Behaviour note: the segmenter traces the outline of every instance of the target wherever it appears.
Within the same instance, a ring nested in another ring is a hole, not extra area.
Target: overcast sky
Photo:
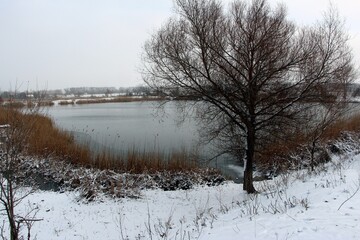
[[[142,83],[141,76],[138,71],[143,44],[155,30],[171,16],[173,8],[172,0],[27,0],[0,0],[0,90],[5,91],[21,86],[21,89],[54,89],[85,86],[106,87],[120,87],[135,86]],[[289,0],[284,2],[288,8],[289,18],[300,24],[310,24],[321,18],[322,12],[326,10],[329,4],[329,0]],[[357,62],[360,62],[360,0],[332,0],[340,13],[346,20],[346,26],[352,38],[351,42]],[[283,1],[269,0],[272,4]]]

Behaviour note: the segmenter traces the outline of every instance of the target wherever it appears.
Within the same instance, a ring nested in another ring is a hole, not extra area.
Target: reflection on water
[[[49,108],[48,113],[59,127],[65,130],[73,132],[75,139],[82,143],[86,143],[93,151],[97,151],[105,149],[115,152],[123,153],[129,149],[135,148],[139,150],[150,151],[160,151],[166,153],[172,151],[180,151],[185,148],[188,151],[196,151],[201,157],[205,159],[209,157],[209,146],[199,146],[198,142],[199,136],[197,131],[198,127],[194,119],[190,117],[180,124],[178,120],[181,117],[176,109],[176,104],[171,102],[165,104],[163,114],[155,114],[158,102],[131,102],[127,103],[114,103],[98,104],[78,105],[56,106]],[[230,168],[227,166],[235,164],[233,159],[229,156],[224,156],[214,160],[209,164],[219,168],[227,175],[235,179],[241,180],[242,172],[238,169]]]

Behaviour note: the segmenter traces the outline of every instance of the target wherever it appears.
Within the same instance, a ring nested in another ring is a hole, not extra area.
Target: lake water
[[[140,150],[168,152],[175,150],[181,150],[185,148],[188,151],[197,151],[202,158],[206,159],[210,157],[210,146],[199,146],[198,142],[199,138],[198,131],[198,127],[194,119],[190,117],[180,124],[178,123],[181,116],[177,109],[175,102],[166,103],[163,107],[163,111],[157,111],[158,102],[130,102],[128,103],[115,103],[57,106],[48,109],[48,113],[59,127],[65,130],[73,132],[76,140],[80,142],[88,144],[94,151],[106,149],[115,152],[123,152],[133,148]],[[235,179],[242,179],[242,168],[236,166],[236,161],[229,156],[224,156],[211,162],[210,165],[218,167],[227,175]]]
[[[190,117],[179,125],[177,120],[182,117],[177,110],[176,102],[168,102],[163,106],[163,110],[157,115],[158,102],[131,102],[127,103],[112,103],[59,106],[57,105],[48,109],[48,113],[59,127],[67,131],[71,131],[78,142],[88,144],[93,151],[99,151],[107,149],[113,152],[123,153],[130,149],[134,148],[141,151],[160,151],[165,153],[175,150],[197,151],[201,158],[206,160],[216,154],[210,150],[210,146],[199,146],[198,143],[199,138],[197,125],[194,119]],[[210,166],[218,167],[224,173],[237,181],[242,181],[243,170],[233,158],[229,156],[222,156],[211,162]],[[349,115],[356,113],[360,111],[360,104],[352,104]]]

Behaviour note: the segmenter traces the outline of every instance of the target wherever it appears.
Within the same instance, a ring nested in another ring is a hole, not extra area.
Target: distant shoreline
[[[6,106],[19,108],[26,107],[33,107],[37,105],[39,107],[49,107],[57,105],[72,105],[79,104],[77,105],[92,104],[111,103],[132,102],[155,101],[169,100],[167,98],[158,96],[118,96],[114,97],[91,97],[65,98],[61,98],[54,100],[25,100],[21,100],[7,99],[0,103],[1,105]]]

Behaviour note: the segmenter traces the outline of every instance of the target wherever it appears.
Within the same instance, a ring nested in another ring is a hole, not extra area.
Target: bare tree
[[[298,27],[287,19],[285,6],[279,5],[272,9],[266,0],[253,0],[249,3],[240,0],[234,1],[226,10],[218,0],[176,0],[176,15],[172,18],[145,43],[144,50],[144,78],[147,84],[154,88],[167,92],[178,87],[181,92],[196,99],[198,115],[204,126],[210,139],[220,139],[225,146],[238,149],[234,152],[241,152],[243,144],[245,148],[245,167],[243,188],[249,193],[256,192],[253,183],[253,173],[254,155],[260,146],[298,124],[296,120],[301,119],[308,107],[307,102],[327,101],[325,97],[318,92],[329,84],[339,84],[347,79],[346,72],[353,72],[352,55],[347,43],[349,39],[344,32],[342,23],[333,11],[325,15],[324,21],[318,23],[311,27]]]

